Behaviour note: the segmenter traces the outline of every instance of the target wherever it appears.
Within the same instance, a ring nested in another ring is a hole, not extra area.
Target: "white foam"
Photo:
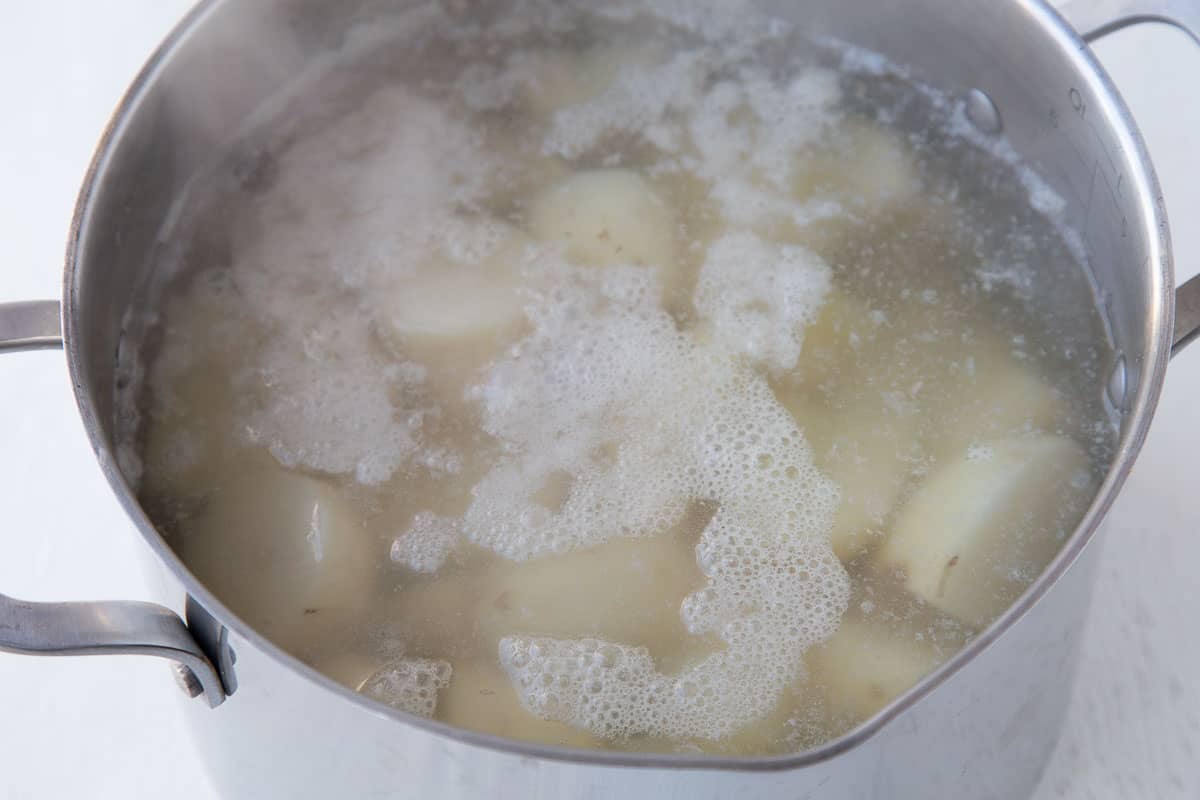
[[[404,658],[389,664],[372,675],[359,690],[364,694],[399,710],[425,717],[432,717],[436,709],[439,691],[448,687],[452,676],[452,667],[448,662],[421,658]]]
[[[992,136],[982,133],[967,117],[964,104],[960,103],[954,107],[948,125],[948,132],[969,142],[989,155],[1011,167],[1025,191],[1031,207],[1046,217],[1062,231],[1070,230],[1063,221],[1063,213],[1066,209],[1066,201],[1048,182],[1023,160],[1006,138]],[[926,87],[922,87],[929,98],[938,98],[944,106],[946,101],[943,96]]]
[[[704,76],[702,68],[703,51],[686,51],[675,54],[664,63],[652,68],[636,63],[623,66],[610,87],[594,99],[563,109],[556,114],[543,148],[546,153],[574,157],[584,153],[595,146],[604,135],[615,132],[640,132],[656,125],[660,132],[658,138],[665,143],[674,140],[673,128],[664,123],[665,116],[671,111],[684,111],[697,96]]]
[[[694,302],[696,309],[711,322],[715,334],[729,351],[742,355],[778,373],[795,368],[801,350],[804,326],[813,322],[829,288],[831,274],[827,264],[814,253],[802,247],[768,243],[749,233],[731,233],[717,240],[710,246],[699,276]]]
[[[415,516],[407,530],[393,542],[390,551],[390,559],[418,572],[433,573],[440,569],[461,538],[460,520],[440,516],[428,511],[422,511]]]
[[[715,633],[727,646],[675,675],[659,674],[649,652],[617,643],[508,637],[501,643],[501,659],[527,707],[539,715],[584,727],[601,736],[655,735],[718,738],[765,714],[800,673],[803,650],[833,633],[848,600],[848,580],[827,539],[838,490],[816,470],[803,435],[762,377],[723,347],[702,347],[661,310],[653,278],[637,268],[612,268],[605,277],[573,272],[570,283],[531,307],[536,329],[510,357],[494,364],[476,394],[483,407],[485,429],[503,443],[507,456],[473,489],[473,501],[462,523],[466,537],[509,558],[523,559],[595,545],[615,536],[654,536],[678,521],[690,502],[716,502],[718,511],[703,533],[696,553],[708,585],[686,599],[680,614],[693,634]],[[554,474],[572,478],[565,502],[556,510],[538,504],[534,495]],[[826,285],[818,280],[807,305],[795,290],[796,307],[815,308]]]
[[[725,217],[735,224],[752,225],[775,218],[820,216],[820,209],[799,207],[793,194],[792,184],[801,151],[821,137],[837,119],[836,107],[840,97],[836,74],[822,69],[810,69],[781,86],[759,69],[741,66],[735,78],[718,83],[690,104],[691,112],[686,119],[687,135],[697,154],[688,165],[698,175],[714,185],[713,196]]]
[[[457,472],[462,458],[425,442],[424,428],[439,412],[424,395],[424,370],[413,363],[397,362],[378,345],[369,314],[356,292],[403,280],[432,249],[441,247],[466,260],[487,253],[495,234],[486,226],[466,224],[453,211],[479,198],[496,165],[481,153],[477,133],[445,109],[404,89],[389,88],[372,95],[359,110],[304,139],[279,160],[279,178],[235,237],[231,271],[243,312],[265,335],[265,342],[237,374],[235,389],[253,400],[239,409],[234,429],[244,442],[268,447],[282,465],[350,475],[363,484],[380,484],[406,464],[444,472]]]

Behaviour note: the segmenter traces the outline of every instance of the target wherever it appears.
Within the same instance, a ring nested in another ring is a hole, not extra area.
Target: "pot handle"
[[[179,686],[192,697],[203,696],[211,708],[224,702],[226,694],[218,673],[181,618],[165,607],[144,602],[113,602],[30,603],[0,594],[0,651],[33,655],[107,655],[128,654],[160,657],[171,661]],[[58,301],[0,304],[0,352],[39,349],[54,349],[63,347]]]
[[[1058,10],[1086,42],[1093,42],[1108,34],[1134,24],[1146,22],[1160,22],[1179,27],[1200,45],[1200,3],[1195,0],[1067,0],[1055,3]],[[1171,354],[1175,355],[1200,334],[1200,274],[1177,288]]]

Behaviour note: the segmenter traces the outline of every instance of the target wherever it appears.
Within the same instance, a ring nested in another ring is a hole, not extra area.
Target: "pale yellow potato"
[[[831,712],[858,720],[869,718],[939,665],[938,658],[932,646],[903,631],[851,619],[843,619],[837,632],[828,640],[807,653],[805,659],[812,672],[812,682],[825,688]]]
[[[924,197],[914,155],[905,143],[873,122],[860,118],[849,118],[834,131],[830,142],[802,151],[794,165],[791,196],[807,213],[807,221],[800,220],[777,229],[782,239],[807,245],[828,259],[838,257],[850,243],[865,236],[877,237],[880,233],[872,227],[864,235],[864,222],[873,226],[889,215],[911,216],[913,207],[921,208],[921,213],[936,213],[936,208]]]
[[[816,466],[839,486],[839,502],[830,535],[834,552],[842,562],[848,562],[861,555],[882,538],[887,522],[920,455],[917,415],[888,409],[881,402],[859,399],[836,403],[832,409],[820,398],[796,386],[776,385],[776,395],[796,420],[811,448]]]
[[[812,449],[817,467],[840,486],[840,500],[831,535],[834,551],[844,563],[860,555],[879,538],[919,455],[919,417],[906,407],[888,407],[880,388],[869,384],[887,358],[892,345],[892,333],[886,315],[873,311],[862,301],[835,287],[831,289],[816,321],[805,328],[801,354],[795,373],[773,383],[776,396],[797,421]]]
[[[160,351],[147,376],[147,386],[153,396],[142,422],[142,485],[148,492],[187,497],[207,487],[221,485],[227,476],[226,465],[232,458],[269,463],[271,457],[258,458],[259,454],[237,447],[233,409],[233,391],[230,376],[236,372],[242,348],[255,345],[255,335],[231,310],[228,282],[209,275],[198,275],[185,295],[170,299],[162,318]]]
[[[452,665],[447,661],[435,659],[404,657],[391,660],[382,666],[366,679],[358,690],[361,694],[398,710],[425,717],[432,717],[439,705],[440,695],[448,686],[453,673]]]
[[[555,51],[539,54],[533,64],[533,73],[524,90],[525,104],[536,117],[549,118],[557,113],[595,100],[615,85],[624,68],[634,69],[650,67],[664,58],[660,47],[650,42],[619,45],[601,45],[582,52],[569,52]]]
[[[359,691],[363,685],[380,667],[380,661],[363,653],[351,650],[345,650],[312,659],[309,663],[312,667],[336,682],[354,691]]]
[[[962,458],[935,470],[898,512],[890,533],[875,556],[882,567],[903,573],[906,588],[930,604],[969,624],[985,626],[1002,612],[1054,556],[1090,498],[1091,485],[1086,454],[1072,440],[1058,435],[995,440],[978,445]]]
[[[519,334],[525,322],[522,268],[532,256],[532,239],[514,227],[490,221],[495,237],[477,262],[464,262],[444,253],[437,253],[420,266],[415,275],[396,282],[375,298],[378,330],[393,348],[428,361],[455,361],[448,354],[477,359],[498,352]]]
[[[646,646],[655,654],[681,650],[688,636],[679,615],[683,597],[704,585],[705,579],[697,566],[693,546],[672,531],[649,537],[615,539],[585,550],[524,561],[500,563],[493,571],[484,601],[478,612],[481,637],[492,647],[504,636],[528,635],[572,638],[594,637],[622,644]]]
[[[887,315],[872,309],[867,303],[836,287],[830,287],[816,319],[804,329],[803,342],[795,376],[791,379],[806,388],[819,390],[826,395],[837,393],[839,389],[852,385],[859,377],[858,372],[863,365],[868,368],[879,359],[891,340]]]
[[[496,581],[489,570],[438,576],[435,580],[405,585],[396,590],[387,604],[386,620],[390,632],[404,647],[406,652],[426,654],[461,654],[465,648],[473,651],[479,644],[476,633],[484,604],[494,601]],[[495,655],[494,648],[488,646],[485,654]]]
[[[542,242],[562,246],[571,261],[588,266],[636,265],[656,269],[666,288],[674,284],[679,270],[676,242],[676,221],[672,208],[643,177],[634,171],[622,169],[602,169],[576,173],[540,192],[531,199],[528,210],[530,231]]]
[[[806,746],[808,733],[806,729],[823,711],[819,698],[813,695],[811,679],[806,675],[782,691],[780,699],[773,710],[761,719],[744,726],[728,736],[718,740],[702,740],[695,743],[704,753],[727,755],[744,755],[753,756],[784,752],[794,752]]]
[[[849,118],[835,131],[831,146],[804,151],[794,168],[794,197],[801,202],[829,199],[842,204],[853,213],[876,213],[907,201],[920,193],[921,183],[914,156],[908,146],[897,137],[870,121],[859,118]]]
[[[144,423],[145,439],[141,453],[143,469],[142,482],[152,492],[164,491],[176,496],[193,494],[199,488],[222,483],[222,469],[234,432],[228,382],[222,371],[197,368],[185,374],[174,376],[170,402],[158,408]]]
[[[928,402],[922,406],[929,420],[930,433],[928,447],[935,458],[944,461],[962,456],[972,444],[1004,436],[1033,433],[1057,433],[1067,420],[1070,406],[1063,394],[1036,375],[1032,368],[1012,356],[1011,349],[990,341],[982,346],[966,348],[955,356],[957,368],[947,379],[945,385],[928,387]]]
[[[231,476],[209,496],[198,520],[178,542],[180,555],[197,577],[238,614],[279,646],[298,652],[304,647],[319,649],[320,640],[365,613],[376,565],[384,555],[382,547],[377,550],[335,487],[324,481],[276,468],[254,468]]]
[[[862,404],[833,412],[827,425],[809,433],[817,466],[840,487],[840,500],[830,535],[835,553],[844,563],[854,559],[879,541],[917,458],[918,427],[916,415],[889,411],[878,404]]]
[[[455,664],[449,687],[440,692],[435,718],[452,725],[474,731],[543,744],[585,748],[598,748],[602,743],[589,732],[555,721],[543,720],[522,707],[516,690],[498,666],[476,662],[461,662]]]

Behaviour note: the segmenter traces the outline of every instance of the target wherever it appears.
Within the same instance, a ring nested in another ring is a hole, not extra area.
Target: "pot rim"
[[[864,743],[964,667],[1034,607],[1088,545],[1129,474],[1146,437],[1161,392],[1170,351],[1174,308],[1174,281],[1170,238],[1161,190],[1146,147],[1130,111],[1112,81],[1083,39],[1046,0],[1014,0],[1072,60],[1125,152],[1131,155],[1134,169],[1126,177],[1139,202],[1141,226],[1150,250],[1144,269],[1149,270],[1151,297],[1146,320],[1152,331],[1141,376],[1113,462],[1084,517],[1055,558],[1007,610],[959,652],[867,720],[837,738],[796,754],[754,757],[621,753],[538,744],[471,731],[392,709],[333,681],[263,637],[214,596],[188,569],[153,526],[121,472],[97,417],[81,365],[79,311],[82,301],[77,277],[95,189],[105,177],[116,145],[147,91],[174,52],[226,0],[200,0],[176,25],[149,58],[123,96],[102,135],[84,179],[73,214],[65,257],[62,315],[65,350],[75,398],[86,433],[108,483],[147,544],[191,596],[225,626],[283,666],[368,713],[466,743],[529,758],[616,767],[726,770],[746,772],[767,772],[797,769],[827,761]]]

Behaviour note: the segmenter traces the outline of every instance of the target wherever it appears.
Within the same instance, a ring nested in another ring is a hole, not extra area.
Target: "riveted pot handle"
[[[1134,24],[1145,22],[1167,23],[1180,28],[1200,45],[1200,3],[1195,0],[1067,0],[1055,3],[1059,11],[1087,43],[1093,42],[1108,34]],[[1171,352],[1173,357],[1200,334],[1200,276],[1195,276],[1176,289],[1175,312]]]
[[[1086,42],[1092,42],[1106,35],[1131,25],[1146,22],[1162,22],[1181,28],[1200,44],[1200,5],[1194,0],[1066,0],[1053,3]]]
[[[58,301],[33,301],[4,304],[0,304],[0,352],[39,349],[61,349],[63,342],[61,333],[60,310]]]
[[[1200,334],[1200,274],[1190,279],[1177,289],[1176,293],[1174,326],[1171,352],[1172,356],[1176,355],[1188,344]]]
[[[226,694],[218,673],[179,616],[165,607],[143,602],[97,602],[35,603],[22,601],[0,594],[0,651],[34,655],[106,655],[129,654],[160,657],[173,662],[176,678],[182,688],[193,697],[203,696],[210,706],[215,707],[224,701]],[[0,304],[0,352],[62,347],[59,304],[55,301]]]

